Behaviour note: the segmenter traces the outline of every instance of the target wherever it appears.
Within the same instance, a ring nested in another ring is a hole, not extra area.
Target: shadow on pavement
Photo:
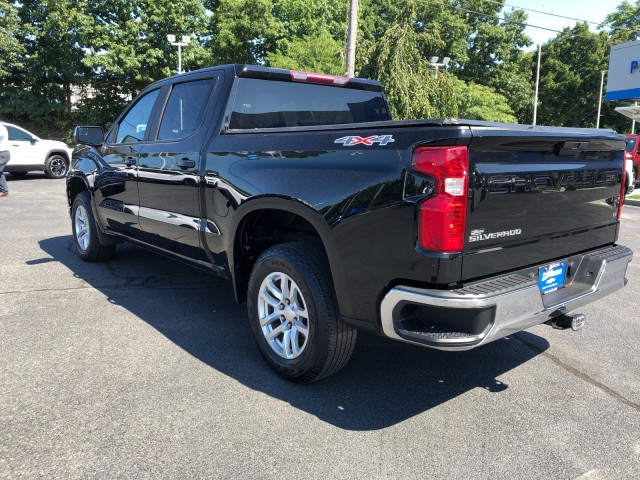
[[[444,403],[478,387],[497,394],[509,387],[497,378],[533,358],[550,346],[543,338],[525,332],[469,352],[442,352],[396,342],[372,335],[360,334],[354,354],[346,368],[334,376],[311,385],[296,385],[280,378],[263,362],[251,334],[246,313],[246,305],[237,305],[234,300],[231,284],[212,275],[130,245],[119,245],[113,260],[102,264],[89,264],[82,261],[73,251],[71,235],[43,240],[39,243],[43,251],[70,269],[74,274],[108,297],[110,302],[123,307],[156,329],[185,351],[217,370],[249,387],[284,401],[324,421],[347,430],[374,430],[391,426]],[[40,262],[37,258],[27,262],[30,266]]]
[[[50,179],[45,176],[44,172],[36,171],[38,172],[30,172],[25,175],[13,175],[7,172],[4,173],[5,179],[9,182],[23,181],[32,180],[37,180],[58,181],[64,179]]]

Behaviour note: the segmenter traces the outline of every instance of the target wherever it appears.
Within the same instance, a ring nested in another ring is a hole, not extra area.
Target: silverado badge
[[[495,239],[519,235],[522,233],[522,229],[516,229],[498,232],[486,233],[484,229],[474,229],[470,231],[469,242],[483,241],[484,240]]]

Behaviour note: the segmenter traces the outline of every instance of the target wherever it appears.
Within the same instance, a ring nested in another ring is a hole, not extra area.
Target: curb
[[[624,204],[625,205],[629,205],[633,206],[640,207],[640,199],[625,199]]]

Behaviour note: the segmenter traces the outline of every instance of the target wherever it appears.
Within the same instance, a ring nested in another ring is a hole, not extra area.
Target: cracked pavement
[[[103,264],[85,264],[73,253],[64,184],[33,173],[22,179],[8,177],[11,196],[0,200],[0,478],[187,478],[417,478],[640,479],[640,321],[637,313],[640,300],[639,258],[629,264],[627,288],[581,310],[588,318],[582,332],[559,331],[543,325],[470,352],[444,353],[361,334],[351,362],[336,376],[308,386],[293,385],[275,376],[260,358],[247,322],[245,305],[235,305],[231,285],[207,273],[128,245],[119,246],[114,260]],[[640,208],[626,206],[619,241],[640,253]]]

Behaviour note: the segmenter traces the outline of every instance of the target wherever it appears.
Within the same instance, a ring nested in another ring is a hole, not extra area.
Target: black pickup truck
[[[392,120],[379,82],[246,65],[225,65],[171,77],[149,86],[132,102],[105,135],[100,127],[79,126],[75,134],[78,144],[66,185],[77,254],[87,261],[108,261],[117,243],[125,240],[210,270],[232,281],[237,301],[247,301],[250,322],[258,347],[266,360],[281,376],[306,383],[333,374],[348,362],[360,328],[397,340],[444,350],[468,350],[543,322],[580,326],[582,319],[569,312],[623,287],[632,251],[617,243],[624,179],[624,137],[609,131],[498,124],[457,119]]]

